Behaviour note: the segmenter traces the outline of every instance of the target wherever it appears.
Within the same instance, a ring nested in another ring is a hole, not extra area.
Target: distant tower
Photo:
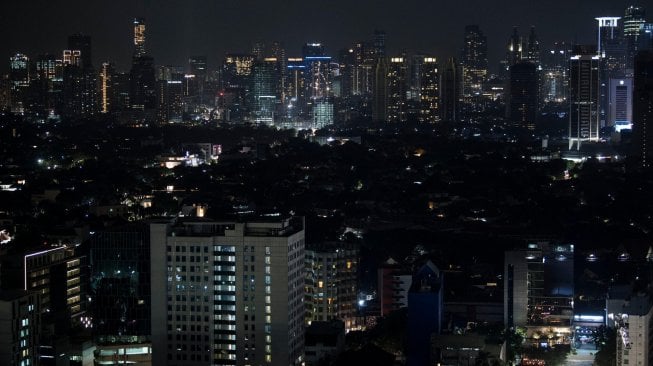
[[[76,50],[80,51],[80,65],[83,69],[87,69],[92,67],[92,59],[91,40],[90,36],[78,33],[68,37],[68,50]]]
[[[600,58],[600,99],[599,103],[601,124],[604,126],[608,120],[609,108],[609,82],[611,78],[622,77],[625,70],[625,50],[621,41],[618,22],[620,17],[599,17],[595,18],[598,22],[598,54]]]
[[[630,5],[625,11],[625,14],[623,18],[623,34],[627,49],[626,64],[627,68],[633,68],[633,64],[634,58],[638,50],[638,46],[640,35],[640,30],[645,23],[645,17],[646,13],[643,7]]]
[[[146,29],[145,20],[144,18],[134,18],[134,29],[133,33],[134,37],[134,57],[140,57],[145,55],[146,53],[145,45],[146,37],[145,33]]]
[[[532,26],[530,31],[525,58],[529,61],[534,63],[538,65],[540,64],[540,50],[539,41],[536,34],[534,25]]]
[[[392,57],[389,62],[386,76],[387,92],[387,105],[386,118],[387,122],[405,122],[407,118],[406,94],[407,90],[409,73],[408,70],[408,63],[406,57]]]
[[[113,64],[105,62],[102,65],[100,72],[99,85],[100,83],[100,113],[109,113],[111,110],[113,86],[112,78],[114,73]]]
[[[387,78],[388,68],[388,64],[385,57],[379,57],[377,60],[374,71],[373,109],[373,121],[387,121],[388,91]]]
[[[374,52],[377,58],[378,57],[385,57],[386,55],[386,35],[385,31],[379,30],[375,30],[374,33]]]
[[[441,115],[443,121],[452,122],[457,122],[459,119],[459,99],[461,95],[460,84],[461,86],[459,68],[455,58],[450,58],[447,62],[441,77]]]
[[[576,143],[576,150],[580,150],[581,142],[588,141],[598,141],[599,137],[599,89],[600,85],[599,76],[599,56],[597,55],[595,46],[577,46],[574,50],[574,54],[570,59],[570,109],[569,132],[569,149],[571,150]]]
[[[251,49],[251,53],[255,56],[257,60],[262,60],[265,56],[265,50],[266,48],[265,43],[261,42],[254,42],[252,45]]]
[[[537,117],[539,95],[538,97],[538,73],[536,65],[532,62],[522,62],[512,66],[510,70],[510,100],[508,108],[509,115],[508,116],[510,120],[516,127],[525,128],[529,130],[534,130]]]
[[[479,110],[474,105],[474,99],[482,94],[482,86],[486,79],[488,70],[487,49],[487,38],[477,25],[469,25],[465,27],[464,45],[461,59],[463,75],[462,74],[463,84],[463,95],[466,103],[469,104],[472,110]]]
[[[440,116],[438,115],[440,107],[440,95],[438,65],[436,57],[424,57],[421,64],[420,71],[420,111],[419,118],[420,122],[434,123],[440,121]]]
[[[513,27],[513,32],[509,40],[508,44],[506,57],[507,65],[507,70],[509,70],[509,67],[521,61],[523,57],[523,46],[522,39],[519,34],[517,27]]]
[[[653,160],[653,51],[640,51],[636,57],[634,66],[633,119],[633,131],[634,137],[635,155],[641,158],[641,162],[644,167],[650,167]]]

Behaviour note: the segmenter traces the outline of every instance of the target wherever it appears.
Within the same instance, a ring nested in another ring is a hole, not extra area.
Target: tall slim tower
[[[529,35],[527,46],[525,59],[538,65],[540,64],[540,49],[539,40],[536,34],[534,25],[533,27],[532,25]]]
[[[633,126],[635,155],[640,157],[643,167],[649,167],[653,161],[653,51],[640,51],[635,58],[633,104]]]
[[[421,64],[420,71],[420,111],[419,118],[420,122],[435,123],[440,120],[439,112],[440,108],[440,85],[437,59],[434,57],[424,57]]]
[[[571,151],[575,144],[576,150],[580,150],[581,142],[590,141],[598,141],[599,137],[599,120],[600,116],[599,101],[600,88],[599,67],[600,60],[597,54],[595,46],[577,46],[574,50],[574,54],[570,59],[570,109],[569,132],[569,148]]]
[[[134,39],[134,57],[140,57],[145,55],[146,53],[145,45],[146,37],[145,33],[146,29],[145,20],[144,18],[134,18],[134,29],[133,33]]]
[[[631,5],[625,10],[625,14],[623,18],[623,34],[626,45],[627,52],[626,63],[627,68],[633,68],[633,64],[634,58],[638,50],[638,46],[640,35],[640,29],[645,23],[645,7]]]
[[[465,29],[464,43],[461,61],[462,64],[463,94],[465,102],[470,105],[471,110],[479,110],[474,105],[474,99],[482,94],[482,86],[487,76],[488,71],[487,48],[487,38],[477,25],[467,25]]]
[[[600,58],[600,100],[599,104],[601,125],[604,126],[609,120],[608,116],[610,112],[609,95],[609,82],[611,78],[623,77],[625,70],[625,51],[619,30],[619,24],[620,17],[600,17],[595,18],[598,22],[598,54]]]
[[[460,84],[460,76],[458,64],[455,58],[451,57],[447,62],[441,77],[441,115],[443,121],[452,122],[457,122],[459,119],[459,99],[461,95]]]
[[[523,44],[522,39],[518,32],[518,28],[513,26],[513,32],[508,42],[506,57],[507,67],[507,72],[511,66],[521,61],[523,57]]]
[[[532,62],[522,62],[512,66],[510,70],[510,100],[508,108],[509,116],[510,121],[517,127],[534,130],[537,117],[539,95],[538,94],[539,89],[538,84],[538,74],[536,65]]]

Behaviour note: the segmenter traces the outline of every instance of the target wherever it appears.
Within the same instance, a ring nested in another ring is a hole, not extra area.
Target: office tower
[[[638,46],[640,35],[640,31],[645,22],[646,13],[644,7],[631,5],[625,10],[625,14],[623,18],[623,36],[626,43],[626,66],[628,69],[633,68],[633,64],[635,56],[638,50]]]
[[[646,167],[650,166],[653,159],[653,51],[640,51],[635,59],[634,68],[633,111],[633,128],[635,155],[640,159],[642,166]]]
[[[374,121],[387,121],[388,99],[388,84],[387,80],[388,70],[389,69],[386,57],[377,57],[374,72],[373,95],[372,117]]]
[[[152,307],[153,365],[175,365],[299,365],[303,362],[305,306],[303,302],[305,275],[303,218],[266,218],[244,222],[231,222],[203,221],[151,224],[150,236],[152,283]]]
[[[539,41],[536,34],[534,25],[532,26],[530,31],[528,40],[527,45],[525,59],[538,65],[540,64],[540,48]]]
[[[406,99],[409,75],[407,58],[403,56],[401,57],[392,57],[389,61],[386,75],[387,95],[386,121],[391,123],[404,122],[407,120],[407,103]]]
[[[30,63],[29,59],[25,54],[18,53],[10,57],[10,67],[9,78],[11,85],[11,99],[12,111],[16,113],[20,113],[24,112],[26,103],[27,93],[30,83]]]
[[[310,43],[303,46],[304,62],[306,67],[304,72],[305,80],[306,109],[309,113],[310,119],[316,122],[316,112],[326,111],[324,108],[330,105],[332,110],[333,84],[333,76],[331,66],[331,57],[324,54],[324,46],[319,43]],[[322,106],[316,109],[318,103]]]
[[[508,74],[511,66],[521,61],[523,57],[523,44],[522,39],[519,34],[517,27],[513,27],[513,32],[509,39],[505,59],[503,73]]]
[[[295,121],[301,119],[305,115],[306,97],[306,79],[307,67],[302,58],[289,58],[287,60],[285,90],[285,99],[284,107],[285,109],[284,118],[290,121]]]
[[[332,102],[326,101],[319,101],[312,104],[312,118],[313,128],[320,129],[332,124],[333,124],[334,120],[334,107]]]
[[[638,46],[638,50],[653,50],[653,23],[643,23],[639,37]]]
[[[36,64],[36,80],[39,98],[38,104],[37,108],[44,112],[53,113],[60,108],[61,100],[61,96],[63,84],[63,63],[61,59],[53,55],[44,54],[37,57]]]
[[[504,322],[507,328],[518,327],[527,327],[527,342],[535,341],[539,343],[554,344],[570,344],[572,331],[574,282],[574,245],[555,245],[545,242],[527,244],[527,249],[521,250],[507,251],[505,255],[504,270]],[[537,340],[540,334],[544,334],[544,340]]]
[[[254,42],[252,45],[251,50],[251,54],[255,56],[256,60],[262,60],[265,56],[266,45],[262,42]]]
[[[94,233],[88,241],[90,264],[91,292],[92,296],[91,307],[93,323],[93,334],[96,346],[96,361],[108,361],[115,360],[117,354],[120,360],[126,363],[138,360],[142,362],[149,360],[152,351],[144,352],[151,348],[151,327],[150,312],[151,308],[150,281],[150,247],[148,227],[144,225],[132,225]]]
[[[411,286],[413,275],[407,268],[394,260],[390,258],[380,266],[377,271],[377,276],[378,296],[380,300],[380,315],[385,316],[394,311],[408,306],[408,292]]]
[[[600,111],[599,104],[600,88],[599,67],[600,59],[596,52],[596,46],[576,46],[574,50],[573,55],[570,59],[570,94],[569,98],[570,106],[569,135],[569,149],[571,150],[575,144],[576,150],[580,150],[582,142],[593,141],[599,141],[599,125]]]
[[[625,63],[626,51],[622,41],[618,22],[622,18],[616,17],[600,17],[595,19],[598,21],[598,54],[600,58],[600,98],[599,102],[601,126],[610,126],[609,121],[610,106],[609,103],[610,94],[609,89],[609,83],[610,79],[623,77],[625,73]]]
[[[355,324],[355,319],[357,312],[357,293],[358,289],[357,276],[359,257],[359,249],[357,245],[345,243],[324,243],[307,247],[305,252],[306,274],[306,323],[310,324],[315,321],[327,321],[338,319],[343,321],[348,332]]]
[[[233,98],[226,107],[231,115],[232,119],[244,119],[246,113],[250,108],[251,90],[252,82],[251,80],[255,56],[248,54],[232,54],[230,53],[225,56],[222,67],[222,88],[223,92],[233,95]]]
[[[75,252],[76,246],[46,247],[20,250],[15,253],[4,257],[0,265],[3,289],[19,289],[39,294],[39,304],[41,323],[39,349],[39,364],[48,365],[66,358],[70,350],[68,336],[70,330],[82,322],[82,317],[86,314],[87,296],[87,278],[83,268],[86,257]]]
[[[277,113],[277,106],[280,102],[281,96],[281,81],[280,62],[275,58],[265,58],[255,62],[253,66],[253,73],[252,78],[253,82],[252,91],[253,103],[252,118],[254,122],[270,125],[274,124]]]
[[[157,80],[158,89],[157,94],[157,121],[160,123],[181,123],[183,120],[183,101],[185,88],[184,87],[183,81],[178,79],[167,79]]]
[[[112,78],[115,71],[111,63],[106,62],[102,64],[99,77],[100,91],[100,112],[105,114],[110,112],[112,108],[113,92],[113,82]]]
[[[521,62],[514,65],[510,68],[510,83],[508,113],[508,117],[511,123],[516,127],[534,130],[537,121],[539,96],[538,73],[536,64],[532,62]]]
[[[200,56],[193,56],[189,58],[189,73],[196,76],[195,77],[199,80],[206,83],[208,74],[207,71],[207,57],[202,55]]]
[[[274,41],[270,48],[269,57],[277,59],[279,64],[280,78],[280,86],[281,95],[280,93],[281,100],[281,104],[285,106],[286,100],[286,81],[287,61],[285,48],[284,48],[282,43],[278,41]]]
[[[615,131],[619,132],[624,129],[632,129],[633,113],[633,101],[632,97],[633,91],[633,78],[618,78],[620,79],[611,78],[609,81],[609,103],[608,126],[614,126]]]
[[[324,56],[326,55],[324,47],[321,43],[315,42],[311,42],[313,43],[307,43],[303,45],[302,50],[302,56],[303,58],[310,57],[319,57]]]
[[[146,42],[146,26],[144,18],[134,18],[133,25],[133,42],[134,48],[133,57],[141,57],[146,55],[145,40]]]
[[[338,60],[340,68],[341,82],[341,96],[346,99],[350,99],[354,94],[357,87],[356,82],[356,69],[357,63],[356,54],[354,48],[340,49]]]
[[[424,57],[421,64],[419,77],[420,79],[420,109],[419,118],[420,122],[435,123],[440,120],[439,111],[440,113],[440,90],[439,86],[440,82],[437,59],[434,57]]]
[[[445,65],[441,78],[441,113],[443,121],[451,122],[455,122],[459,121],[459,100],[461,96],[459,67],[455,58],[450,58]]]
[[[130,73],[130,100],[131,108],[137,110],[153,110],[156,106],[156,84],[154,62],[152,57],[145,55],[144,56],[134,57],[132,60],[132,67]]]
[[[0,328],[0,364],[5,365],[38,365],[38,347],[40,339],[40,327],[41,329],[39,298],[37,293],[20,290],[0,291],[0,324],[3,324]]]
[[[11,87],[12,85],[8,75],[0,75],[0,110],[9,110],[12,105],[12,92]]]
[[[78,33],[72,35],[68,37],[68,49],[74,51],[80,51],[80,62],[79,66],[84,69],[92,68],[92,64],[91,37],[89,36]]]
[[[549,51],[544,53],[542,59],[543,63],[542,82],[542,101],[546,103],[561,103],[567,100],[568,94],[568,87],[569,83],[568,76],[569,69],[568,65],[569,59],[569,52],[568,45],[563,42],[555,42]]]
[[[487,47],[487,38],[477,25],[467,25],[465,29],[464,45],[461,59],[463,87],[462,93],[467,108],[471,111],[478,111],[482,110],[482,105],[479,99],[482,95],[482,88],[488,72]]]
[[[443,280],[442,275],[438,268],[429,260],[429,261],[420,267],[413,277],[408,296],[408,319],[407,366],[427,365],[432,364],[431,359],[431,337],[440,333],[442,322],[443,300]]]

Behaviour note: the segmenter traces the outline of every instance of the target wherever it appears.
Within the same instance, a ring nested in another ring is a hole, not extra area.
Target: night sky
[[[491,70],[495,70],[513,26],[519,26],[522,34],[526,36],[531,25],[535,25],[544,50],[555,40],[595,42],[595,16],[622,16],[627,6],[638,2],[617,0],[459,0],[453,1],[431,0],[267,0],[57,0],[0,0],[0,72],[7,72],[10,54],[20,51],[31,57],[44,52],[58,54],[65,48],[68,35],[79,31],[92,36],[94,64],[107,60],[117,63],[119,69],[128,70],[132,50],[131,46],[132,18],[143,15],[147,21],[147,48],[158,64],[185,66],[188,55],[203,54],[209,56],[209,67],[215,67],[225,52],[249,51],[252,41],[259,40],[268,42],[279,40],[284,43],[288,56],[300,55],[301,43],[308,41],[322,41],[332,55],[357,40],[371,39],[373,29],[384,29],[387,34],[387,46],[390,54],[404,50],[430,53],[442,58],[458,54],[463,41],[463,29],[465,24],[478,24],[487,35]]]

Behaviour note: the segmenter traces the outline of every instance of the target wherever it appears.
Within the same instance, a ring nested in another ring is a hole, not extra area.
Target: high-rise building
[[[293,217],[239,222],[200,221],[151,224],[150,231],[152,306],[153,364],[160,365],[278,365],[300,365],[303,361],[305,308],[304,299],[305,271],[304,242],[304,224],[302,218]]]
[[[389,61],[386,75],[387,93],[386,117],[386,121],[392,123],[407,121],[407,92],[409,72],[409,67],[406,56],[400,57],[392,57]]]
[[[252,45],[251,50],[251,54],[255,56],[256,60],[260,61],[261,60],[265,57],[265,52],[266,48],[265,43],[261,42],[254,42]]]
[[[100,93],[100,113],[109,113],[112,108],[112,100],[114,99],[112,96],[114,91],[112,78],[115,71],[111,63],[106,62],[102,64],[99,77]]]
[[[613,78],[609,82],[609,99],[608,122],[608,126],[613,126],[616,132],[619,132],[624,129],[632,129],[633,113],[633,101],[632,97],[633,91],[633,78],[621,78],[617,79]]]
[[[420,109],[419,118],[420,122],[435,123],[440,120],[440,76],[439,76],[437,59],[434,57],[423,57],[420,67]]]
[[[513,31],[510,37],[508,42],[505,61],[503,73],[508,74],[511,66],[521,61],[523,57],[523,42],[521,37],[518,32],[518,28],[513,26]]]
[[[488,75],[487,44],[487,38],[477,25],[467,25],[465,29],[464,45],[461,59],[463,88],[462,92],[467,110],[474,111],[478,111],[482,110],[482,103],[478,100],[482,95],[483,84]]]
[[[157,119],[159,123],[180,123],[183,119],[183,106],[184,88],[183,81],[178,79],[157,80],[158,89],[157,94]]]
[[[287,60],[285,88],[284,117],[286,120],[295,121],[303,119],[306,114],[306,97],[307,93],[306,80],[307,67],[302,58],[289,58]]]
[[[629,365],[648,365],[653,364],[653,352],[651,352],[653,345],[653,338],[650,331],[653,327],[653,302],[648,294],[642,293],[637,294],[633,294],[628,300],[623,303],[620,314],[613,314],[617,330],[616,355],[616,365],[620,366]]]
[[[68,49],[74,51],[80,51],[80,68],[85,69],[92,68],[92,56],[91,37],[80,33],[69,36],[68,41]]]
[[[135,18],[133,22],[133,40],[134,50],[133,57],[141,57],[146,55],[145,40],[146,42],[146,26],[144,18]]]
[[[132,67],[130,73],[130,100],[131,108],[137,110],[154,110],[156,107],[156,84],[154,62],[152,57],[145,55],[132,58]]]
[[[540,64],[540,47],[538,38],[535,31],[535,27],[532,26],[530,31],[528,40],[527,44],[526,53],[524,57],[525,60],[529,61],[538,65]]]
[[[388,97],[388,84],[387,80],[388,70],[388,63],[386,57],[378,57],[376,60],[376,64],[374,70],[373,95],[372,116],[374,121],[387,121]]]
[[[629,69],[633,68],[634,58],[638,50],[638,44],[642,27],[645,23],[645,19],[646,13],[644,7],[632,5],[625,9],[625,14],[623,18],[623,32],[624,40],[626,43],[626,67]]]
[[[37,293],[20,290],[11,290],[9,291],[0,291],[0,324],[3,324],[0,328],[0,363],[3,365],[38,365],[38,347],[40,340],[40,330],[41,330],[39,297]]]
[[[38,100],[36,108],[47,113],[53,112],[58,112],[61,105],[63,82],[63,63],[61,59],[53,55],[46,54],[37,56],[36,65],[36,83],[38,91]]]
[[[543,72],[541,73],[542,83],[542,91],[541,95],[543,103],[561,103],[567,101],[568,95],[569,77],[568,79],[569,69],[568,64],[570,51],[568,45],[563,42],[556,42],[549,51],[544,53],[542,57],[543,65]]]
[[[527,327],[527,341],[535,341],[541,334],[545,334],[544,340],[548,343],[559,344],[571,344],[574,291],[574,245],[555,245],[545,242],[530,243],[525,250],[506,251],[505,255],[504,270],[504,322],[507,327]],[[541,338],[537,343],[542,343]]]
[[[634,70],[633,107],[633,126],[634,144],[635,150],[634,155],[640,158],[643,166],[647,167],[651,165],[653,161],[653,51],[640,51],[635,58]]]
[[[524,128],[530,130],[534,130],[537,121],[539,96],[538,73],[536,64],[532,62],[521,62],[511,66],[510,72],[509,105],[507,109],[509,119],[515,127]]]
[[[624,77],[626,70],[625,60],[626,56],[626,50],[620,32],[619,23],[620,17],[599,17],[595,18],[598,22],[598,54],[600,58],[600,99],[599,103],[601,126],[611,125],[609,123],[610,94],[609,87],[610,79]]]
[[[569,147],[570,151],[576,145],[576,150],[580,150],[582,142],[593,141],[599,141],[599,128],[600,110],[599,106],[600,98],[600,83],[599,70],[600,59],[597,54],[595,46],[576,46],[573,53],[574,54],[570,59],[570,94]]]
[[[96,346],[96,361],[110,361],[118,359],[126,363],[151,361],[151,322],[150,318],[151,302],[149,247],[148,228],[143,225],[134,225],[94,233],[88,242],[90,258],[92,297],[91,306],[94,338]]]
[[[451,122],[455,122],[459,121],[459,102],[462,92],[460,87],[461,83],[458,63],[454,58],[450,58],[445,65],[441,78],[441,113],[443,121]]]
[[[378,58],[386,56],[386,32],[382,30],[375,30],[374,33],[373,47],[373,51],[374,55]]]
[[[358,278],[357,274],[359,258],[359,250],[357,245],[344,243],[325,243],[312,246],[306,249],[306,320],[308,324],[314,321],[327,321],[338,319],[344,322],[346,330],[350,330],[355,324],[355,317],[357,313],[357,302]]]
[[[253,73],[252,78],[253,82],[252,91],[253,103],[253,113],[252,120],[257,123],[273,125],[277,116],[277,107],[281,99],[281,81],[280,62],[275,58],[265,58],[255,62],[253,66]]]
[[[25,110],[25,106],[27,97],[27,93],[30,83],[30,60],[25,54],[18,53],[10,57],[10,68],[9,79],[11,83],[11,96],[12,110],[15,112],[21,113]]]
[[[377,271],[377,276],[378,296],[380,304],[380,315],[385,316],[394,311],[408,306],[408,292],[412,283],[413,274],[405,267],[391,258],[390,258],[380,266]]]

